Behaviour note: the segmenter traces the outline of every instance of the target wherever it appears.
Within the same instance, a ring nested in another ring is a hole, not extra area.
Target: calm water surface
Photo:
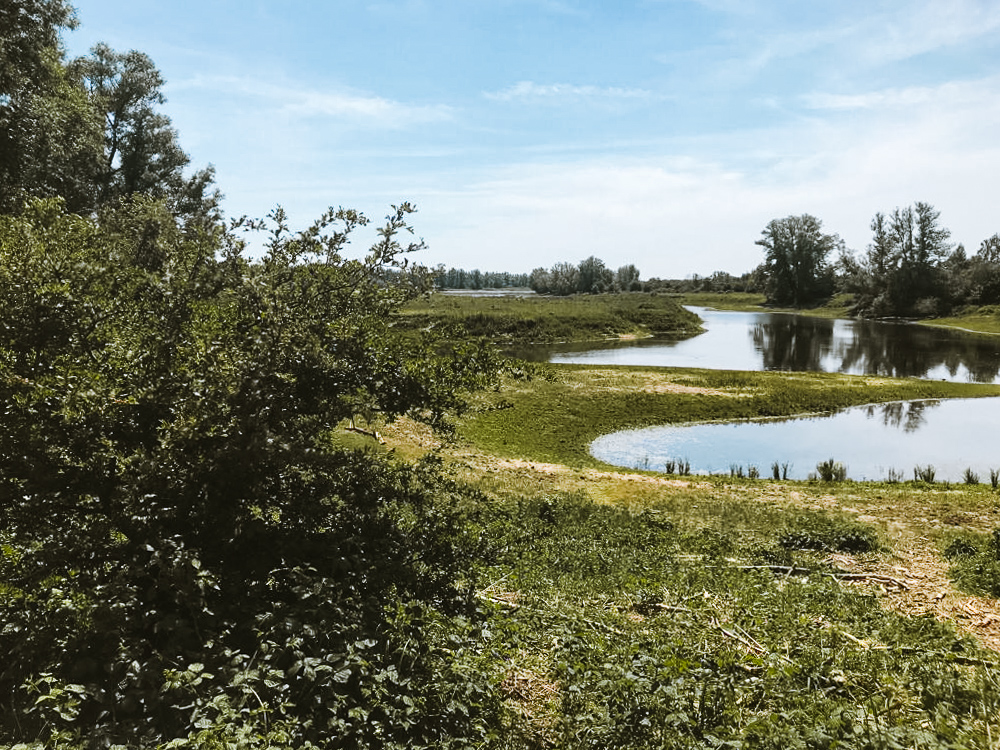
[[[988,482],[990,469],[1000,469],[1000,442],[995,438],[1000,420],[1000,398],[899,403],[855,408],[828,415],[793,419],[662,427],[611,434],[598,439],[590,448],[594,456],[615,465],[663,470],[666,461],[687,460],[695,473],[728,473],[731,467],[756,467],[762,477],[771,477],[772,463],[788,464],[788,477],[806,479],[820,461],[831,459],[844,463],[851,479],[913,478],[914,466],[933,466],[938,480],[961,482],[968,468]],[[601,346],[551,347],[533,352],[533,357],[562,363],[663,366],[748,370],[815,371],[988,383],[1000,382],[1000,337],[979,336],[911,324],[819,319],[781,313],[744,313],[692,308],[704,321],[706,332],[684,341],[646,340]]]
[[[937,481],[962,482],[966,469],[971,469],[986,483],[991,469],[1000,469],[1000,443],[993,438],[1000,423],[1000,398],[902,402],[851,408],[829,415],[783,420],[768,420],[658,427],[621,432],[601,437],[592,444],[591,451],[596,458],[618,466],[663,470],[667,460],[687,460],[693,473],[729,473],[731,466],[757,467],[762,477],[770,477],[773,463],[788,464],[788,478],[806,479],[820,461],[831,459],[846,464],[848,477],[857,480],[886,480],[892,471],[899,477],[912,480],[914,467],[934,466]]]
[[[682,341],[651,339],[602,345],[572,345],[538,348],[525,353],[526,357],[564,363],[661,366],[746,370],[818,371],[987,383],[1000,382],[1000,337],[980,336],[904,323],[819,319],[783,313],[730,312],[691,307],[704,321],[706,332]]]

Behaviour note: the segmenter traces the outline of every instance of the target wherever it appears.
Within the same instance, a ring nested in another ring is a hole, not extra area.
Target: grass
[[[989,617],[972,622],[963,590],[997,597],[990,529],[1000,525],[1000,504],[991,485],[896,480],[882,483],[786,481],[780,464],[771,467],[772,480],[737,476],[691,477],[614,469],[589,456],[587,445],[601,433],[655,424],[793,415],[881,401],[1000,395],[1000,387],[845,375],[562,365],[542,368],[543,377],[511,383],[481,399],[460,424],[454,443],[438,446],[452,472],[482,493],[470,522],[483,547],[478,592],[490,628],[479,650],[483,673],[498,674],[512,729],[505,747],[995,748],[1000,737],[1000,656],[972,636],[990,637]],[[413,431],[396,424],[385,431],[406,456],[433,447],[425,434],[415,450]],[[967,539],[962,556],[951,550],[951,584],[945,552],[957,534]],[[976,603],[1000,615],[1000,604]]]
[[[835,318],[849,318],[854,296],[847,294],[838,294],[822,305],[812,308],[797,310],[786,308],[766,306],[766,298],[764,294],[733,292],[694,292],[678,295],[677,299],[681,304],[702,307],[708,307],[720,310],[751,312],[794,312],[812,317]]]
[[[501,344],[547,343],[645,337],[655,335],[689,336],[701,331],[700,320],[670,297],[633,293],[629,294],[579,295],[568,297],[481,297],[434,294],[408,305],[398,325],[409,328],[434,328],[456,337],[485,336]]]
[[[607,470],[564,444],[554,449],[530,440],[530,429],[511,433],[503,456],[484,443],[463,441],[442,448],[453,471],[483,494],[475,512],[475,529],[484,546],[479,592],[490,624],[481,669],[498,673],[513,729],[505,747],[742,747],[746,748],[837,747],[991,748],[1000,734],[1000,658],[953,623],[908,611],[905,599],[890,598],[857,570],[893,579],[923,556],[939,556],[957,527],[986,529],[1000,520],[996,495],[985,485],[781,482],[723,477],[664,477],[645,472]],[[660,414],[705,410],[719,415],[731,406],[685,404],[688,397],[737,401],[785,393],[788,401],[897,396],[920,382],[775,374],[623,370],[600,374],[606,368],[556,367],[553,379],[522,383],[496,397],[506,407],[472,416],[460,433],[469,439],[487,414],[528,413],[558,393],[572,398],[580,423],[592,424],[586,403],[602,414],[616,403],[608,388],[646,386],[666,402]],[[549,454],[567,462],[527,463],[510,457]],[[914,568],[915,581],[932,576],[931,571]],[[911,609],[926,611],[918,599]]]
[[[992,306],[972,307],[964,308],[955,316],[925,320],[920,322],[925,325],[950,328],[971,332],[994,335],[1000,334],[1000,306]]]
[[[600,435],[624,429],[663,424],[774,417],[821,412],[867,403],[913,399],[1000,395],[1000,386],[993,386],[833,374],[724,371],[646,367],[618,367],[575,365],[552,365],[547,368],[550,378],[512,384],[506,391],[488,396],[462,426],[462,434],[481,449],[497,455],[584,467],[607,467],[589,455],[588,445]]]

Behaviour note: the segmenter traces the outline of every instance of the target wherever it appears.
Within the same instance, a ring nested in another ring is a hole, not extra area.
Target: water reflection
[[[971,334],[904,323],[820,319],[780,313],[744,313],[691,308],[704,319],[706,332],[686,340],[645,340],[610,344],[540,347],[516,352],[525,358],[570,363],[696,367],[713,369],[815,371],[988,383],[1000,381],[1000,338]]]
[[[992,439],[1000,416],[1000,398],[914,401],[856,407],[833,414],[792,419],[657,427],[605,435],[591,445],[592,455],[614,465],[662,470],[668,462],[687,461],[694,473],[729,473],[731,467],[756,468],[762,476],[770,476],[773,464],[789,464],[788,478],[803,479],[815,471],[818,463],[831,459],[846,464],[848,477],[858,480],[883,480],[894,477],[911,478],[915,467],[933,466],[938,480],[961,482],[969,469],[984,480],[1000,466],[1000,449]]]
[[[941,405],[939,400],[925,400],[924,401],[896,402],[885,404],[874,404],[863,407],[866,411],[866,415],[870,420],[880,415],[883,426],[899,429],[906,433],[914,432],[926,423],[925,410]]]

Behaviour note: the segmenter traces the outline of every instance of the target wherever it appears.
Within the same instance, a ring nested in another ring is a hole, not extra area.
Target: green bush
[[[870,527],[847,518],[827,516],[820,514],[800,514],[794,518],[778,536],[778,543],[786,549],[823,550],[859,553],[876,551],[879,547],[877,532]]]
[[[945,550],[945,557],[951,562],[950,575],[961,590],[971,593],[1000,599],[1000,528],[993,530],[992,535],[966,536],[960,537],[952,541]]]
[[[464,490],[446,479],[435,461],[412,466],[332,447],[329,430],[357,413],[384,419],[407,413],[435,424],[461,405],[462,394],[491,380],[497,362],[486,349],[395,335],[389,326],[400,305],[419,291],[418,277],[386,274],[403,263],[408,206],[394,209],[364,260],[343,257],[349,233],[368,220],[352,211],[331,212],[303,233],[290,233],[279,210],[261,260],[248,259],[234,233],[188,233],[161,204],[139,198],[91,220],[64,213],[57,201],[35,202],[19,217],[0,217],[0,401],[5,421],[0,440],[0,581],[0,744],[32,741],[93,746],[246,741],[248,746],[323,744],[329,747],[438,747],[476,737],[502,720],[488,672],[474,666],[483,621],[471,594],[477,541],[466,533]]]

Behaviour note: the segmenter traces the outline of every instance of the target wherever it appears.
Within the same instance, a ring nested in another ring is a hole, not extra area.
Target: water
[[[988,482],[991,469],[1000,469],[1000,446],[993,441],[1000,418],[1000,398],[895,403],[849,409],[833,414],[792,419],[660,427],[601,436],[590,448],[595,457],[614,465],[662,470],[667,461],[688,461],[694,473],[727,473],[738,465],[746,474],[753,465],[763,478],[772,476],[772,463],[787,464],[788,478],[804,479],[817,471],[817,463],[831,459],[846,465],[848,477],[858,480],[912,479],[915,467],[933,466],[938,480],[961,482],[968,468]],[[541,356],[554,362],[592,364],[661,366],[745,370],[812,371],[985,383],[1000,383],[1000,337],[980,336],[910,324],[820,319],[781,313],[744,313],[692,308],[704,321],[706,333],[682,341],[648,340],[599,346],[547,348]]]
[[[989,481],[990,469],[1000,469],[1000,445],[991,439],[1000,420],[1000,398],[902,402],[856,407],[831,414],[783,420],[767,420],[656,427],[604,435],[593,443],[590,450],[596,458],[615,465],[663,471],[666,461],[688,460],[693,474],[729,473],[736,464],[746,473],[754,465],[763,477],[772,477],[772,463],[787,464],[789,479],[807,479],[819,462],[832,459],[846,465],[848,478],[859,480],[884,480],[892,478],[913,479],[915,467],[934,466],[937,481],[963,482],[966,469],[972,469],[983,482]]]
[[[527,357],[561,363],[662,366],[744,370],[816,371],[985,383],[1000,382],[1000,337],[983,336],[904,323],[818,319],[791,314],[717,311],[691,307],[704,321],[706,332],[682,341],[655,339],[613,343],[543,347],[519,354]]]

